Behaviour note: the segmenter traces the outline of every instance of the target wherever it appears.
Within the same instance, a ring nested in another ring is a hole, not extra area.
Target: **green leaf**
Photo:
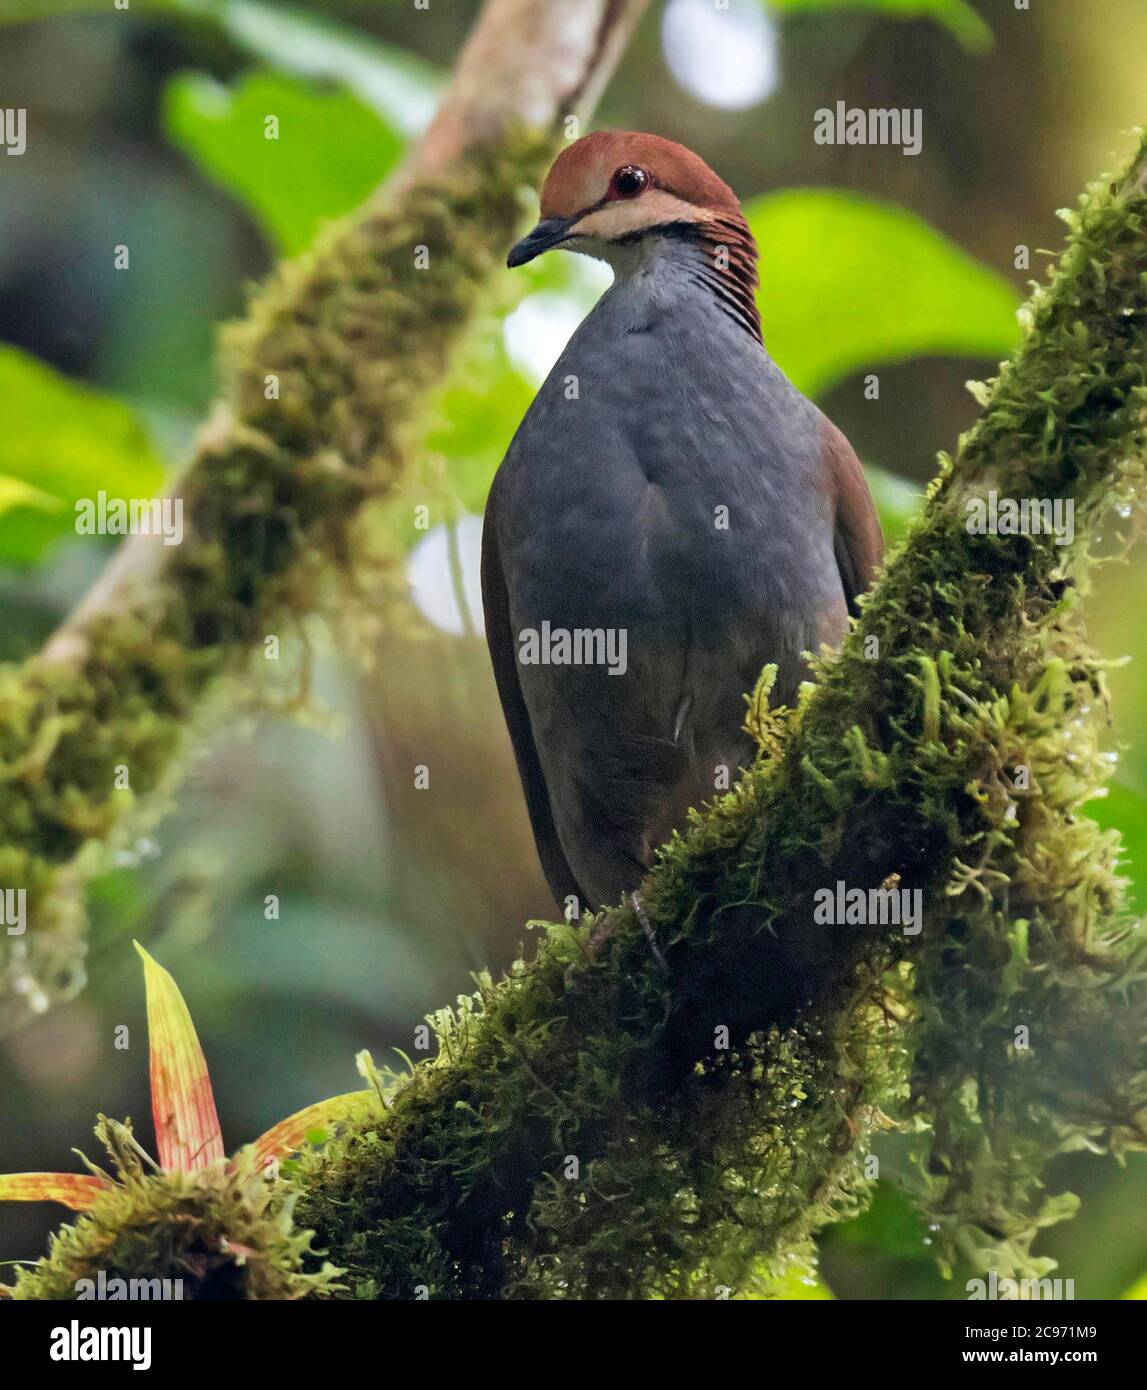
[[[510,363],[500,338],[476,336],[468,346],[459,368],[431,400],[427,413],[431,423],[423,439],[423,448],[445,459],[451,494],[457,504],[471,513],[481,513],[492,478],[517,428],[536,394],[536,387],[525,380]]]
[[[348,26],[307,12],[251,0],[230,0],[218,10],[220,21],[231,40],[269,66],[297,77],[339,82],[396,129],[410,135],[421,131],[430,120],[445,76],[429,65],[399,49],[381,43]]]
[[[18,507],[29,507],[48,512],[60,510],[63,504],[60,499],[19,479],[0,474],[0,516]]]
[[[785,13],[801,13],[838,12],[842,10],[864,10],[901,20],[932,19],[944,26],[968,51],[983,52],[993,46],[992,30],[967,0],[765,0],[766,8]]]
[[[1134,910],[1141,912],[1147,909],[1147,797],[1117,774],[1105,787],[1105,794],[1087,801],[1087,812],[1102,828],[1119,830],[1122,841],[1121,871],[1131,880],[1130,901]]]
[[[819,394],[854,372],[925,355],[950,355],[999,359],[1011,352],[1021,338],[1016,312],[1021,297],[1013,286],[909,211],[883,202],[832,189],[791,190],[750,201],[744,209],[761,250],[762,288],[759,296],[766,347],[796,385],[810,395]]]
[[[186,73],[171,80],[166,91],[165,122],[169,138],[250,210],[276,248],[290,256],[308,247],[323,221],[348,213],[361,203],[396,164],[403,144],[395,131],[351,93],[337,88],[319,89],[297,79],[270,73],[251,74],[231,89],[200,73]],[[269,117],[278,120],[277,138],[266,138]]]
[[[111,498],[151,498],[163,483],[163,470],[146,430],[132,410],[124,404],[67,379],[33,357],[11,347],[0,347],[0,399],[5,402],[4,430],[0,431],[0,564],[27,565],[35,563],[48,543],[61,535],[74,532],[76,500],[95,497],[102,488]]]
[[[890,545],[897,543],[903,538],[909,523],[922,507],[924,494],[921,488],[900,476],[878,467],[866,464],[865,473],[877,510],[886,541]]]

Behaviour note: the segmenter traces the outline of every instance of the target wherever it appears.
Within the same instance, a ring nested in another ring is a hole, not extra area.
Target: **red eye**
[[[623,166],[614,173],[611,182],[610,192],[613,197],[620,199],[631,199],[639,195],[648,186],[649,178],[645,171],[637,166]]]

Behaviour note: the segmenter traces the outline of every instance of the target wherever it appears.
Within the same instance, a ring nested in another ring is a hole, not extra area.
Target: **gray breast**
[[[818,487],[820,412],[791,386],[753,338],[697,291],[666,275],[611,289],[571,341],[516,434],[500,474],[499,535],[514,631],[602,631],[613,636],[614,664],[522,664],[519,674],[563,849],[585,890],[604,903],[635,884],[655,845],[683,820],[685,809],[721,790],[721,767],[745,762],[751,749],[741,730],[745,695],[767,661],[780,664],[779,695],[790,699],[802,674],[800,654],[817,643],[819,616],[840,594],[827,506]],[[624,671],[615,658],[624,644]]]

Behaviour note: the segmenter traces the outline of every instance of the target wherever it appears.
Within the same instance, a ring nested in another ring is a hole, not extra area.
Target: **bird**
[[[538,224],[508,252],[511,270],[557,248],[601,259],[613,269],[613,282],[576,330],[524,416],[491,485],[483,522],[481,572],[485,636],[541,864],[553,896],[568,919],[628,900],[641,912],[638,890],[661,845],[752,760],[755,746],[745,728],[746,698],[768,663],[776,666],[772,702],[791,705],[808,673],[808,654],[840,643],[884,553],[882,531],[860,463],[843,433],[789,381],[765,349],[757,304],[758,248],[735,193],[696,153],[652,133],[592,132],[561,151],[543,183]],[[644,913],[641,924],[660,958]]]

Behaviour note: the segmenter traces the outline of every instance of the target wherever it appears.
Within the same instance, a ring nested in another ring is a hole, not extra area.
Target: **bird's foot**
[[[629,896],[632,907],[654,958],[663,969],[667,968],[666,961],[657,941],[655,932],[648,918],[637,892],[632,890]]]

